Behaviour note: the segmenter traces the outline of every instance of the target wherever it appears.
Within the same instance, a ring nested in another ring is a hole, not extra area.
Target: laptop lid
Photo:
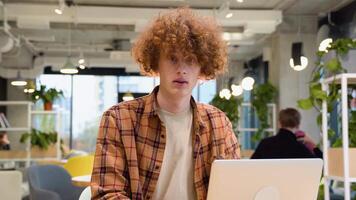
[[[263,159],[247,160],[215,160],[212,165],[208,193],[208,200],[287,200],[316,200],[319,186],[321,180],[321,176],[323,161],[320,159]]]

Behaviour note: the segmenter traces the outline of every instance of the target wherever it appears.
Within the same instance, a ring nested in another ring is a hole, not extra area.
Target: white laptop
[[[217,160],[213,162],[211,170],[208,193],[208,200],[316,200],[321,177],[323,161],[320,159],[254,159],[247,160]]]

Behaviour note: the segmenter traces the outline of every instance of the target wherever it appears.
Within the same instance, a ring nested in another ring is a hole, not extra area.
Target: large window
[[[77,75],[71,76],[65,75],[41,75],[37,82],[43,84],[49,87],[54,87],[63,90],[64,94],[64,98],[60,101],[56,102],[58,106],[57,108],[62,114],[61,136],[65,143],[75,149],[83,150],[89,152],[95,151],[95,146],[99,123],[103,112],[115,104],[120,100],[118,95],[124,93],[129,92],[142,95],[150,93],[156,85],[159,85],[159,78],[139,76],[107,76]],[[216,92],[216,80],[201,82],[193,89],[193,96],[197,102],[209,103]],[[36,105],[40,108],[42,105]]]

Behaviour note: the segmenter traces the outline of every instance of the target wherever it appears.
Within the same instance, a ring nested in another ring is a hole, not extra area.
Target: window
[[[158,77],[132,76],[105,76],[83,75],[76,75],[72,76],[64,75],[42,75],[38,78],[38,82],[47,86],[63,90],[65,96],[59,101],[55,103],[59,105],[56,109],[60,110],[62,114],[61,136],[65,143],[72,148],[89,152],[93,152],[95,149],[96,138],[101,117],[104,111],[117,103],[120,99],[119,95],[128,92],[141,95],[150,93],[155,86],[159,85],[160,82]],[[211,80],[198,84],[193,90],[193,96],[196,101],[207,103],[211,101],[216,92],[216,80]],[[41,110],[43,105],[36,105]]]

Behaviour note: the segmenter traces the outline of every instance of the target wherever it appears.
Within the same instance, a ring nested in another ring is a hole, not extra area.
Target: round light
[[[242,80],[241,85],[244,90],[249,90],[249,88],[253,87],[253,85],[255,81],[252,77],[246,76],[248,77],[246,77]]]
[[[32,93],[36,90],[31,88],[29,90],[28,88],[28,93]]]
[[[28,89],[25,88],[24,91],[24,93],[28,93]]]
[[[224,95],[222,91],[219,92],[219,97],[222,98],[224,98]]]
[[[61,9],[57,8],[54,10],[56,14],[61,15],[63,14],[63,11]]]
[[[290,65],[295,71],[299,71],[303,70],[307,67],[308,63],[308,58],[304,56],[302,56],[300,57],[301,61],[301,65],[294,65],[294,62],[292,58],[290,60]]]
[[[78,64],[84,65],[83,64],[85,63],[85,59],[83,58],[82,58],[78,60]]]
[[[74,74],[78,73],[78,70],[74,68],[62,68],[60,71],[61,73],[66,74]]]
[[[11,85],[16,86],[26,86],[27,84],[27,82],[25,81],[19,80],[15,80],[11,82]]]
[[[80,69],[85,69],[85,65],[81,64],[79,66]]]
[[[235,0],[239,3],[243,3],[243,0]]]
[[[230,92],[226,94],[225,97],[228,101],[231,97],[231,93]]]
[[[234,85],[234,83],[231,87],[232,91],[232,95],[234,96],[238,96],[242,94],[243,92],[243,88],[239,85]]]
[[[227,18],[231,18],[233,15],[234,14],[230,12],[228,13],[227,13],[225,17]]]
[[[37,94],[35,97],[36,100],[40,98],[39,97]]]
[[[244,90],[249,91],[251,91],[253,89],[253,85],[250,85],[245,88],[244,89]]]
[[[329,48],[331,43],[333,42],[332,38],[326,38],[328,39],[324,39],[320,44],[318,49],[319,51],[323,51],[327,53],[328,52],[327,48]]]

